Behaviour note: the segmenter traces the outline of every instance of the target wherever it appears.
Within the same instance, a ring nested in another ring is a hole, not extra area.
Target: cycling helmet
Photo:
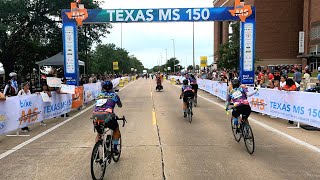
[[[102,86],[104,90],[105,89],[107,91],[109,91],[113,89],[113,83],[110,81],[105,81]]]
[[[240,81],[238,79],[234,79],[232,82],[232,87],[235,88],[239,88],[240,86]]]
[[[187,79],[184,79],[183,82],[184,85],[188,85],[188,83],[189,83]]]

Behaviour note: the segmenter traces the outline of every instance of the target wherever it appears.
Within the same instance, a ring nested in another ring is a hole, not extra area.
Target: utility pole
[[[195,51],[194,38],[194,20],[193,23],[193,65],[194,69],[193,67],[193,73],[195,73]]]

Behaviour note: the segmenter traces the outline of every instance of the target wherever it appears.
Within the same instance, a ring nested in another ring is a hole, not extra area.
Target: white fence
[[[316,93],[303,92],[295,91],[282,91],[270,89],[266,89],[262,88],[253,96],[248,98],[251,104],[252,111],[258,112],[272,116],[284,119],[302,123],[310,125],[316,127],[320,128],[320,94]],[[211,94],[220,98],[225,101],[227,96],[228,88],[227,83],[221,83],[217,81],[213,81],[205,79],[197,79],[199,89],[203,90]],[[184,77],[170,76],[176,79],[180,79],[181,83]],[[249,91],[253,91],[253,88],[249,88]]]

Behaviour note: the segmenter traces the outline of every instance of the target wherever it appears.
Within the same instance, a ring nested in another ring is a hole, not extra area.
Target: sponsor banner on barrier
[[[312,93],[295,91],[282,91],[271,89],[267,89],[261,88],[256,94],[248,98],[251,107],[253,111],[284,119],[286,120],[290,120],[310,125],[316,127],[320,127],[320,105],[317,99],[320,99],[320,94],[316,93]],[[206,91],[213,95],[217,96],[223,100],[226,100],[228,89],[227,83],[221,83],[217,81],[213,81],[205,79],[197,79],[199,89]],[[174,76],[170,76],[176,79],[180,79],[184,77]],[[253,87],[249,87],[249,92],[251,92],[255,89]]]
[[[78,86],[80,87],[76,87],[75,90],[75,94],[72,95],[72,108],[78,108],[83,105],[84,99],[83,94],[84,96],[84,87],[82,86]]]
[[[52,92],[51,102],[43,102],[41,95],[33,94],[33,95],[18,97],[19,96],[14,97],[10,97],[5,101],[0,103],[0,134],[4,134],[18,129],[24,127],[28,126],[37,122],[59,116],[65,113],[70,112],[71,109],[72,97],[70,94],[59,94]]]

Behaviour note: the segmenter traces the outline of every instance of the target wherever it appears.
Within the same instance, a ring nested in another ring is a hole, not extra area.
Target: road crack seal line
[[[166,180],[165,171],[164,157],[163,152],[163,147],[161,141],[160,130],[158,124],[158,123],[155,119],[155,126],[156,124],[158,138],[160,150],[161,156],[162,168],[162,172],[163,180]],[[155,107],[154,96],[152,92],[152,87],[150,83],[149,82],[150,86],[150,89],[152,97],[151,97],[153,105],[153,112],[152,112],[156,117],[156,110],[155,112],[156,108]]]

